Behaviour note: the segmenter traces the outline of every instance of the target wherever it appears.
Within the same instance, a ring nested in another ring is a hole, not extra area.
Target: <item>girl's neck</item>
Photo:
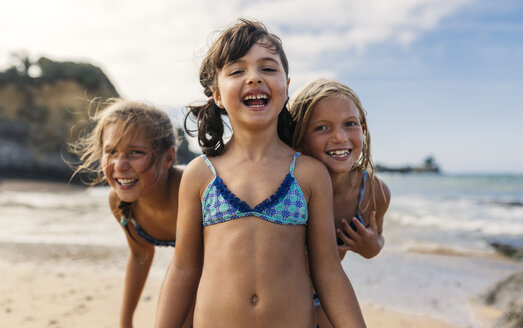
[[[279,138],[275,129],[272,132],[270,128],[263,131],[247,131],[240,129],[236,129],[226,146],[226,150],[235,152],[239,152],[252,159],[258,159],[274,152],[279,151],[284,144]]]
[[[360,170],[356,170],[353,169],[349,171],[341,173],[329,172],[330,173],[333,190],[334,195],[338,192],[345,190],[349,187],[361,180],[361,174]]]
[[[161,175],[160,175],[149,193],[137,199],[136,203],[138,203],[142,206],[146,207],[150,209],[160,210],[164,207],[168,207],[172,206],[170,190],[170,182],[171,176],[174,172],[172,167]]]

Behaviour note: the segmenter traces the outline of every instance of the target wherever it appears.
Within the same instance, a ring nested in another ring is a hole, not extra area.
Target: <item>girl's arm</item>
[[[337,247],[341,255],[348,251],[353,251],[368,259],[375,257],[380,252],[384,245],[383,228],[384,217],[389,205],[391,196],[389,187],[376,177],[372,181],[372,192],[371,197],[376,197],[370,201],[374,203],[375,211],[370,212],[369,225],[367,228],[355,218],[351,218],[351,222],[356,226],[358,230],[354,231],[346,220],[342,220],[344,230],[338,229],[337,234],[340,239],[344,242],[344,245]]]
[[[125,280],[123,301],[121,311],[121,327],[124,328],[133,327],[132,323],[132,319],[149,272],[153,258],[154,252],[154,247],[151,245],[147,245],[147,250],[141,250],[139,253],[132,250],[128,257]]]
[[[311,275],[315,289],[320,299],[322,305],[329,319],[335,327],[366,327],[354,290],[339,261],[337,249],[333,216],[333,210],[332,189],[330,177],[325,167],[319,162],[310,158],[303,158],[308,161],[303,161],[300,177],[303,177],[304,183],[308,188],[310,197],[308,206],[309,210],[308,229],[308,250]]]
[[[180,186],[175,253],[168,270],[161,290],[154,327],[181,327],[193,303],[201,273],[203,259],[202,216],[201,202],[200,198],[202,187],[210,173],[202,160],[197,158],[189,164],[183,174]]]
[[[127,261],[125,278],[123,299],[121,307],[120,318],[120,327],[125,328],[132,327],[133,316],[148,275],[152,262],[154,254],[154,246],[144,241],[139,245],[136,240],[142,239],[135,234],[133,229],[129,226],[129,232],[123,227],[130,250]],[[116,219],[120,225],[120,213],[118,209],[118,205],[120,201],[114,192],[111,192],[109,196],[110,207]],[[134,240],[129,235],[129,233],[133,234]],[[129,222],[128,224],[133,224]]]

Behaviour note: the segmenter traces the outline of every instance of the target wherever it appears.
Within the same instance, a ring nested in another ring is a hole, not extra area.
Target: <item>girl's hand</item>
[[[367,229],[356,217],[352,218],[353,224],[357,227],[357,231],[351,228],[348,222],[344,219],[342,219],[343,230],[338,228],[336,232],[339,239],[344,242],[344,245],[338,246],[338,250],[341,252],[353,251],[368,259],[377,255],[382,247],[382,243],[380,243],[380,234],[379,236],[376,220],[376,211],[371,211],[369,226]]]

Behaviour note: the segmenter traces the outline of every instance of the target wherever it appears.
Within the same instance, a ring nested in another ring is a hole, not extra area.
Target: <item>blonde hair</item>
[[[103,150],[103,131],[109,125],[116,123],[119,137],[116,141],[117,146],[126,136],[135,134],[143,131],[152,148],[152,155],[150,166],[154,164],[157,158],[171,147],[176,145],[176,135],[169,117],[165,112],[144,103],[114,98],[104,100],[96,99],[91,102],[90,108],[95,108],[94,115],[90,115],[90,126],[95,126],[77,140],[69,145],[69,150],[79,158],[79,163],[69,163],[75,170],[71,178],[82,171],[89,174],[90,180],[87,184],[94,185],[106,182],[101,161]]]
[[[310,119],[315,108],[318,103],[323,100],[334,97],[345,96],[352,100],[358,109],[360,120],[360,124],[364,127],[363,131],[364,137],[364,143],[361,156],[352,168],[357,169],[373,171],[373,166],[370,149],[370,135],[366,117],[367,112],[363,107],[356,93],[349,87],[337,81],[326,79],[317,79],[298,90],[292,97],[289,102],[289,110],[293,118],[295,125],[295,129],[292,144],[293,148],[299,147],[304,139]]]

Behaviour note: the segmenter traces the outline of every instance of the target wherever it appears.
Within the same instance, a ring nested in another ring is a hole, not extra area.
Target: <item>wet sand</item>
[[[0,284],[0,319],[2,326],[23,328],[46,327],[52,328],[67,327],[85,328],[100,327],[117,327],[120,302],[123,289],[123,273],[105,272],[90,267],[76,268],[63,264],[47,269],[25,261],[24,263],[10,264],[3,262],[0,266],[2,277]],[[409,327],[446,328],[457,327],[436,319],[395,311],[371,304],[361,304],[368,327],[379,327],[389,328]],[[161,277],[152,277],[147,282],[136,312],[134,322],[134,327],[152,327],[155,314],[156,302],[162,282]]]
[[[125,247],[114,247],[79,245],[0,244],[0,270],[2,277],[0,284],[0,320],[2,326],[23,328],[36,327],[75,327],[79,328],[96,327],[117,327],[121,297],[123,290],[124,269],[127,251]],[[458,327],[441,319],[399,310],[370,301],[364,297],[360,297],[363,312],[368,327],[381,327],[387,328],[411,327],[444,328]],[[151,327],[154,319],[157,300],[170,253],[166,250],[162,250],[156,260],[140,300],[134,320],[135,327]],[[352,280],[358,293],[365,293],[367,288],[372,288],[373,281],[364,282],[369,285],[363,288],[357,278]],[[488,309],[481,309],[481,313],[488,313]]]

